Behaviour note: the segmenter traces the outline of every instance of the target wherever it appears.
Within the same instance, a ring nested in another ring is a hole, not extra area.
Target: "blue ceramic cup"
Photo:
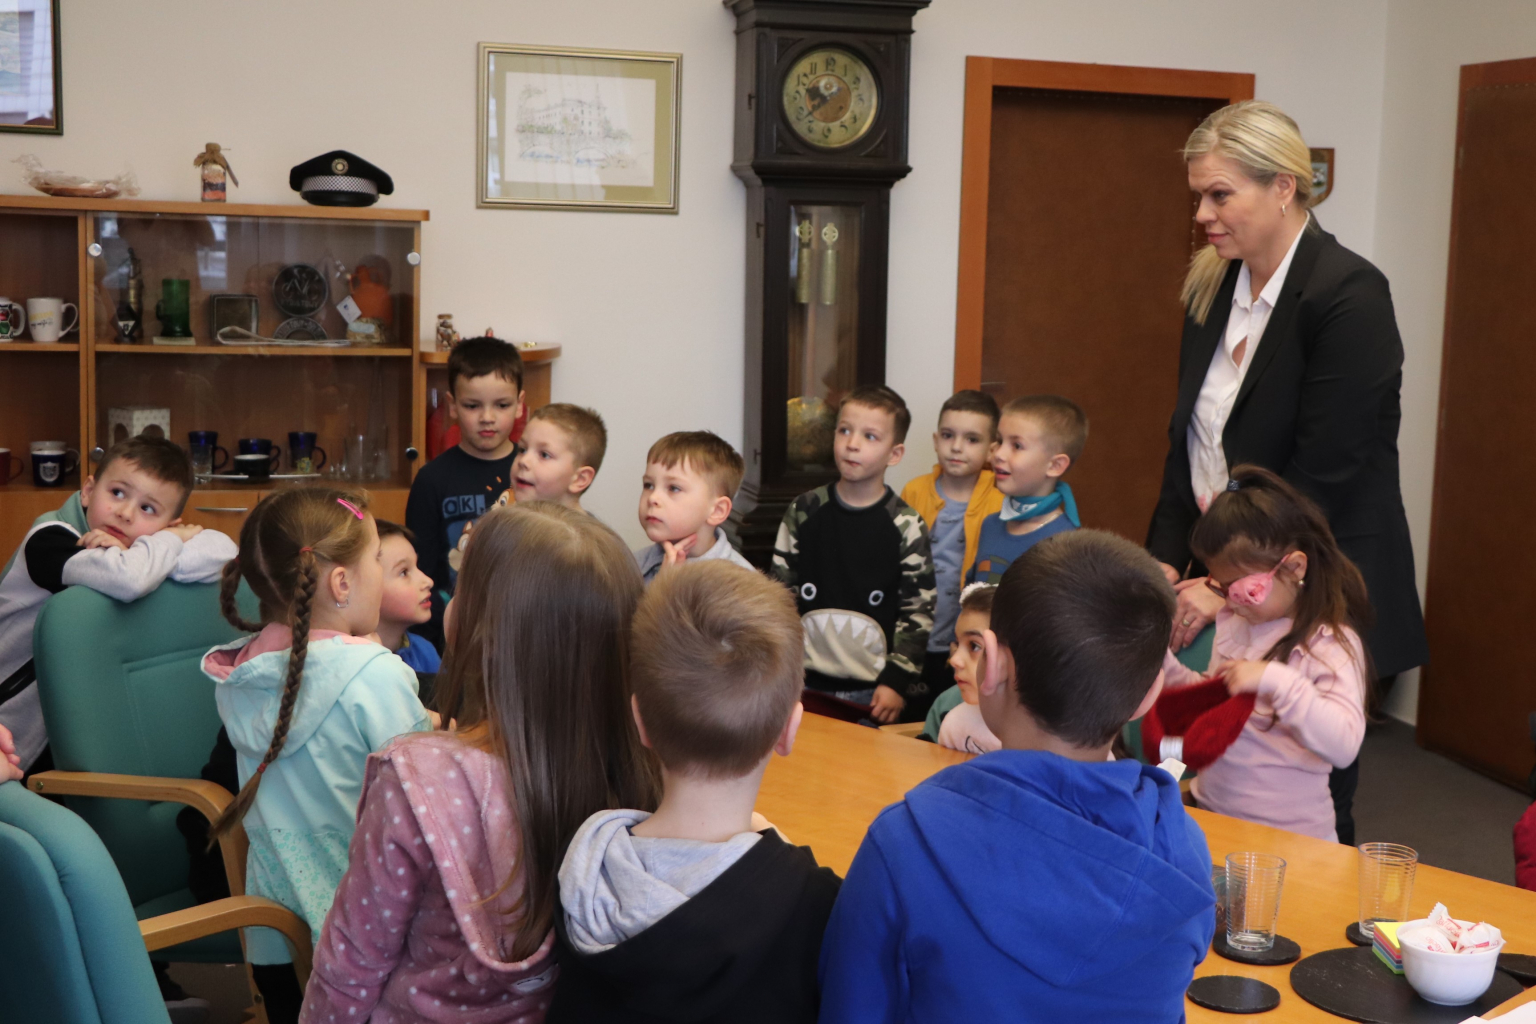
[[[238,455],[264,454],[269,456],[270,465],[269,473],[277,470],[281,461],[282,450],[280,446],[275,446],[270,439],[260,438],[244,438],[237,441]]]
[[[218,431],[189,431],[189,445],[194,448],[205,446],[210,449],[212,456],[212,471],[217,472],[226,467],[229,463],[230,456],[227,450],[217,444]]]
[[[40,487],[61,487],[66,476],[78,467],[79,455],[71,449],[55,448],[32,449],[31,456],[34,484]]]

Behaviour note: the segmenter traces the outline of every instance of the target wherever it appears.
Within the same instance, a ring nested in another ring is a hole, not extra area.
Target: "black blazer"
[[[1365,635],[1379,675],[1387,676],[1427,662],[1428,655],[1408,527],[1400,490],[1398,440],[1403,349],[1385,275],[1318,226],[1315,217],[1305,231],[1222,436],[1229,466],[1252,462],[1275,471],[1320,504],[1343,551],[1359,566],[1368,587],[1377,622]],[[1178,403],[1172,418],[1160,498],[1149,529],[1148,549],[1160,560],[1182,569],[1191,562],[1189,535],[1199,515],[1191,483],[1186,437],[1193,408],[1228,320],[1240,265],[1233,261],[1203,326],[1186,317],[1180,356]]]

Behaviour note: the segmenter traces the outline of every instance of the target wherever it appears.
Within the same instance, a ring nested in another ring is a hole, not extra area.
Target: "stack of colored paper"
[[[1377,957],[1394,973],[1400,975],[1404,972],[1401,948],[1397,939],[1397,932],[1401,922],[1383,922],[1379,921],[1374,924],[1373,949]]]

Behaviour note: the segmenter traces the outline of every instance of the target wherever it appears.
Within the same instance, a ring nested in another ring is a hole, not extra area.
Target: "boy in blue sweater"
[[[948,768],[922,783],[873,822],[840,891],[823,941],[821,1021],[1182,1021],[1184,993],[1214,934],[1210,855],[1203,834],[1184,811],[1177,781],[1161,768],[1108,759],[1111,743],[1124,723],[1145,713],[1159,694],[1175,599],[1153,558],[1128,540],[1084,529],[1045,540],[1014,560],[998,586],[978,677],[980,710],[1003,749]]]

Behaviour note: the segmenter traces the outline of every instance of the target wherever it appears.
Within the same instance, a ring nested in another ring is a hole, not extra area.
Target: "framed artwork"
[[[60,0],[0,0],[0,132],[62,135],[62,79],[60,41]]]
[[[1322,203],[1331,193],[1334,182],[1334,172],[1335,152],[1334,148],[1312,148],[1310,152],[1313,171],[1312,196],[1312,207]]]
[[[681,54],[572,49],[480,43],[478,57],[478,207],[530,207],[676,213],[678,208]]]

